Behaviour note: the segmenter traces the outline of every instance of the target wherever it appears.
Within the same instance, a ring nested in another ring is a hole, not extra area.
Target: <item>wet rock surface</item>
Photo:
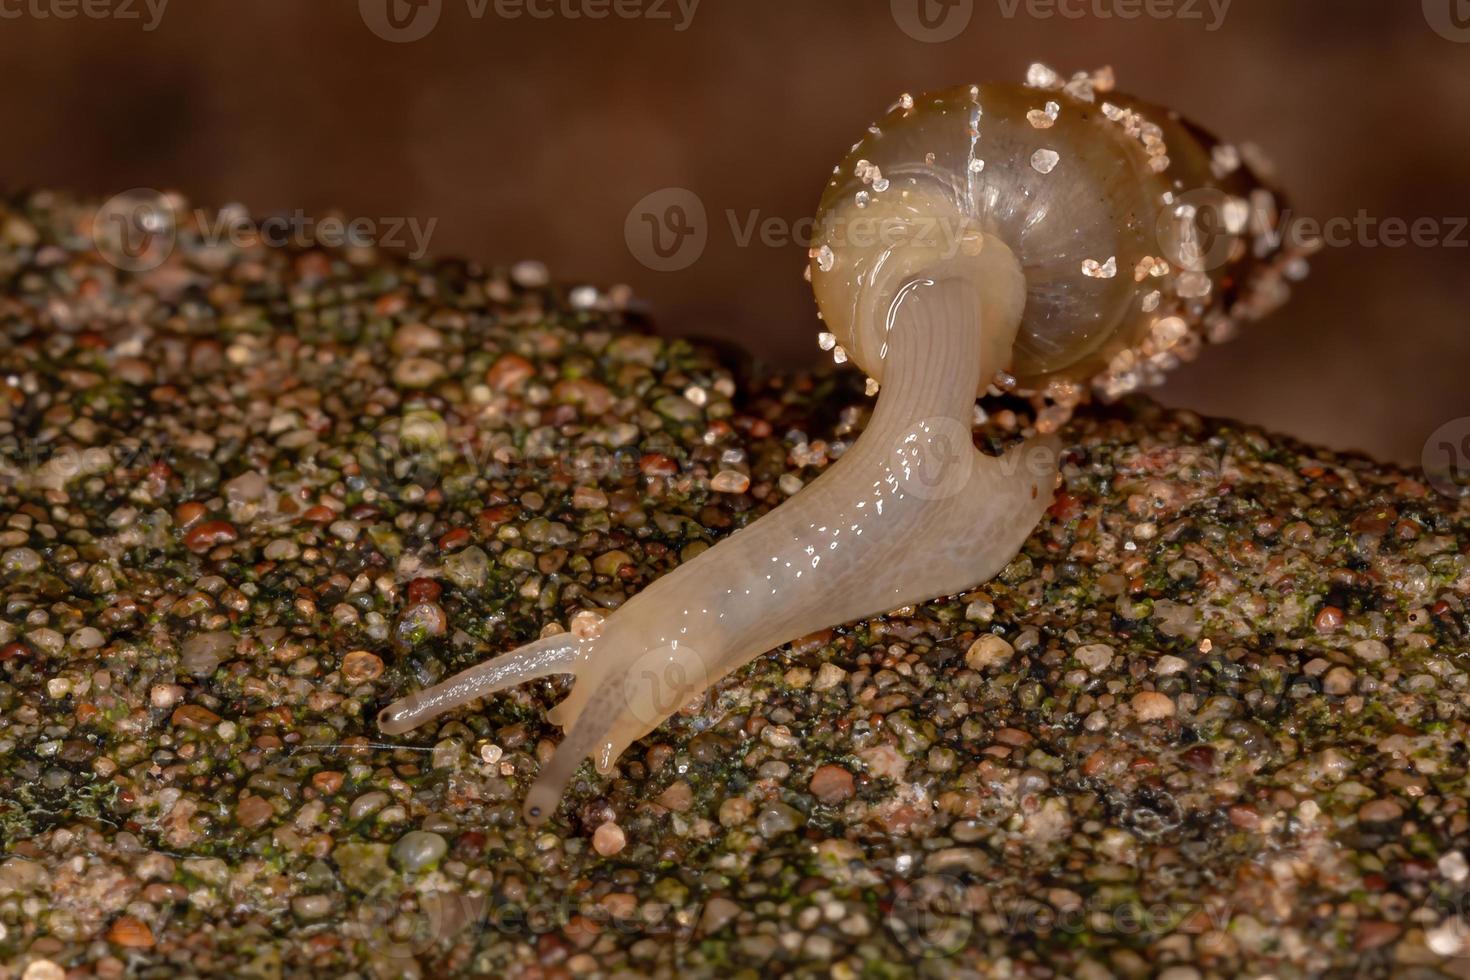
[[[1138,400],[1085,412],[1066,429],[1065,482],[1047,519],[1002,575],[973,591],[806,637],[741,669],[627,753],[609,780],[584,767],[552,823],[531,831],[519,819],[519,799],[559,736],[544,718],[564,682],[536,682],[395,740],[375,731],[373,714],[393,698],[548,630],[576,628],[801,489],[852,443],[872,406],[857,375],[823,373],[744,383],[708,349],[649,336],[620,295],[547,286],[544,270],[403,261],[367,250],[282,250],[206,243],[188,226],[159,268],[123,274],[91,245],[90,208],[41,194],[0,209],[0,453],[0,976],[578,976],[619,975],[1006,976],[1467,975],[1470,508],[1434,494],[1416,474]],[[984,438],[994,448],[1013,439],[1019,419],[997,403]]]

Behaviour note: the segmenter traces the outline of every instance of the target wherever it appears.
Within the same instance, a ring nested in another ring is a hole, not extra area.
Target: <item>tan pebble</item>
[[[572,504],[576,509],[605,509],[609,502],[606,493],[596,488],[578,487],[573,491]]]
[[[425,388],[441,379],[444,375],[444,367],[437,361],[421,357],[409,357],[398,362],[394,367],[392,373],[393,380],[399,387],[416,388]]]
[[[1352,643],[1351,648],[1356,656],[1365,661],[1375,663],[1385,660],[1389,655],[1389,651],[1386,645],[1381,641],[1372,639],[1366,639]]]
[[[436,330],[420,322],[401,326],[393,335],[390,346],[394,353],[402,355],[418,355],[438,350],[443,346],[443,336]]]
[[[846,671],[834,664],[829,662],[822,664],[817,673],[813,685],[815,689],[821,691],[828,690],[842,683],[847,676]]]
[[[513,354],[507,354],[498,359],[486,373],[486,382],[492,389],[503,392],[514,390],[520,387],[535,374],[535,367],[530,361],[523,357]]]
[[[1110,665],[1114,653],[1113,648],[1105,644],[1087,644],[1077,648],[1075,655],[1079,661],[1092,673],[1100,673]]]
[[[712,490],[723,493],[743,493],[748,489],[750,482],[749,477],[737,471],[725,470],[716,474],[712,479],[710,485]]]
[[[599,855],[606,857],[615,855],[622,851],[626,845],[626,835],[622,828],[614,822],[610,821],[600,825],[593,833],[593,847]]]
[[[1403,809],[1398,803],[1390,799],[1377,799],[1364,804],[1358,811],[1358,818],[1361,822],[1372,823],[1387,823],[1399,819],[1403,814]]]
[[[1155,673],[1161,676],[1168,676],[1182,672],[1187,669],[1188,663],[1179,657],[1167,655],[1159,658],[1154,667]]]
[[[730,797],[723,801],[719,809],[718,818],[721,825],[727,827],[737,826],[749,820],[753,812],[753,806],[750,801],[742,797]]]
[[[701,934],[710,935],[718,932],[738,915],[740,911],[740,906],[728,899],[721,896],[715,896],[706,903],[700,919],[699,927]]]
[[[581,610],[571,616],[569,623],[571,633],[579,639],[587,639],[599,635],[605,617],[602,613],[592,610]]]
[[[1152,721],[1171,717],[1175,715],[1176,708],[1172,700],[1164,694],[1157,692],[1141,692],[1132,699],[1132,707],[1137,717],[1142,721]]]
[[[1353,671],[1343,666],[1337,666],[1328,671],[1323,679],[1323,690],[1330,695],[1346,695],[1352,691],[1356,679]]]
[[[656,802],[667,809],[677,812],[685,812],[689,810],[692,804],[693,796],[692,790],[688,782],[684,780],[678,780],[665,789],[657,798]]]
[[[383,672],[384,666],[381,658],[367,650],[356,650],[347,654],[343,659],[341,669],[344,679],[350,684],[359,684],[377,679]]]
[[[985,634],[972,643],[965,655],[966,664],[973,670],[982,670],[992,665],[1006,663],[1013,657],[1014,647],[1002,637],[992,634]]]

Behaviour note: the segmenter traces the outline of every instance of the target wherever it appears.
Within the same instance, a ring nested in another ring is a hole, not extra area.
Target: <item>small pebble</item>
[[[400,838],[393,846],[391,856],[394,862],[406,872],[415,873],[431,866],[438,862],[447,852],[447,843],[439,833],[420,831],[411,831]]]
[[[855,787],[854,778],[851,772],[839,765],[828,764],[819,767],[814,771],[809,784],[810,791],[824,804],[833,805],[843,802],[852,797]]]
[[[1168,696],[1158,692],[1141,692],[1133,697],[1132,702],[1133,711],[1139,720],[1147,722],[1172,717],[1176,712],[1176,707],[1174,703]]]
[[[1075,652],[1076,657],[1091,673],[1100,673],[1106,669],[1112,661],[1114,653],[1113,648],[1105,644],[1089,644],[1079,647]]]
[[[1011,643],[999,636],[987,633],[982,635],[970,645],[965,656],[966,665],[973,669],[979,671],[995,665],[1008,663],[1014,655],[1014,649]]]
[[[593,835],[593,848],[600,856],[609,857],[618,854],[623,850],[627,843],[625,831],[616,823],[609,821],[598,826]]]

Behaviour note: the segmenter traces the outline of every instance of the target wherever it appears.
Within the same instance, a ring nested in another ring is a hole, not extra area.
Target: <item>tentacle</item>
[[[625,688],[621,678],[614,676],[605,679],[592,694],[550,759],[542,768],[526,797],[523,812],[528,822],[538,824],[545,821],[555,810],[564,791],[582,760],[595,752],[595,764],[600,772],[606,773],[623,747],[609,740],[609,735],[618,725],[619,718],[627,712]]]
[[[410,730],[443,713],[498,691],[547,675],[572,672],[582,649],[582,641],[570,633],[559,633],[529,643],[491,660],[467,669],[429,688],[415,692],[383,709],[378,716],[379,727],[385,734],[396,735]]]

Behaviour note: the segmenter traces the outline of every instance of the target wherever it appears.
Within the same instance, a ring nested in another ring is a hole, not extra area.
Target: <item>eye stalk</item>
[[[1277,227],[1273,197],[1228,152],[1179,120],[1119,95],[1103,101],[1106,76],[1076,76],[1069,82],[1033,67],[1028,86],[973,86],[900,101],[837,168],[821,202],[809,273],[829,330],[823,343],[882,384],[868,427],[846,453],[794,498],[652,584],[611,614],[594,635],[553,634],[393,703],[378,716],[385,734],[401,734],[483,696],[547,674],[570,673],[576,683],[548,717],[568,733],[527,792],[523,815],[534,824],[548,819],[584,758],[606,775],[626,748],[744,663],[797,637],[973,587],[993,577],[1015,556],[1050,504],[1059,466],[1059,442],[1048,434],[1091,386],[1111,396],[1150,379],[1233,318],[1254,316],[1279,297],[1283,254],[1266,240]],[[971,433],[976,399],[996,384],[1032,394],[1041,404],[1034,438],[999,459],[976,451]],[[1196,234],[1202,208],[1214,206],[1224,222],[1221,249]]]

